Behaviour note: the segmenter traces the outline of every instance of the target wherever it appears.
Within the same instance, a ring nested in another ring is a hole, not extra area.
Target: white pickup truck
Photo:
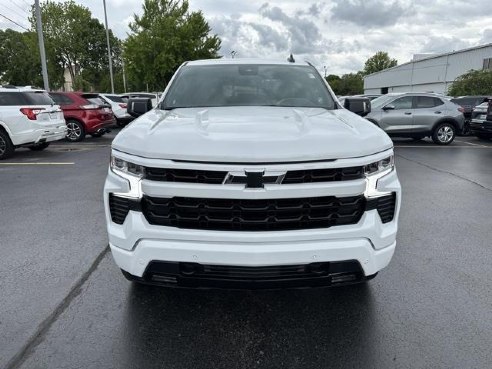
[[[371,279],[390,262],[396,247],[397,222],[401,199],[401,189],[394,165],[392,141],[380,128],[342,107],[318,71],[309,63],[230,59],[186,62],[178,69],[156,107],[141,99],[129,99],[128,110],[132,115],[142,115],[119,133],[112,143],[111,162],[104,190],[104,198],[110,245],[114,259],[128,279],[139,282],[182,287],[266,288],[325,286],[362,282]],[[364,104],[365,113],[370,110],[370,104]]]

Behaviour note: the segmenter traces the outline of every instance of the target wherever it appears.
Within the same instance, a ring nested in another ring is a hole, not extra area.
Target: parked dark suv
[[[488,97],[487,101],[475,107],[472,112],[472,118],[470,123],[471,133],[480,139],[492,139],[492,97]]]
[[[481,104],[486,101],[488,96],[462,96],[455,98],[451,99],[451,101],[463,107],[463,114],[465,118],[464,134],[470,133],[470,122],[472,118],[472,112],[475,107]]]
[[[51,92],[50,95],[55,102],[60,106],[63,111],[67,127],[67,132],[66,139],[73,142],[82,141],[85,137],[87,133],[94,137],[99,137],[110,130],[107,128],[117,123],[110,106],[101,99],[98,94],[78,92]]]

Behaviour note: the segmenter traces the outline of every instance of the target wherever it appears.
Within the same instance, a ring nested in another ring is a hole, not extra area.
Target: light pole
[[[234,59],[237,53],[237,52],[233,50],[230,52],[232,59]]]
[[[43,77],[44,89],[49,92],[49,84],[47,68],[43,34],[42,27],[41,13],[40,9],[39,0],[35,0],[36,21],[38,38],[40,53],[42,69],[42,75]]]
[[[327,67],[325,66],[323,66],[324,72],[324,77],[326,80],[327,74]]]
[[[114,95],[114,86],[113,75],[112,62],[110,44],[109,34],[107,18],[106,6],[106,2],[107,1],[103,0],[104,11],[105,21],[106,34],[107,42],[108,53],[109,67],[110,73],[111,87],[111,91]]]

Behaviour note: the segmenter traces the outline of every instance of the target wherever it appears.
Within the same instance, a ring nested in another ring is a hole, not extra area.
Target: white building
[[[492,71],[492,43],[444,54],[427,56],[419,55],[411,61],[385,70],[368,75],[364,79],[364,93],[369,94],[380,93],[384,94],[390,92],[406,92],[410,91],[421,92],[433,92],[446,94],[450,86],[456,78],[473,69],[478,70],[487,69]]]

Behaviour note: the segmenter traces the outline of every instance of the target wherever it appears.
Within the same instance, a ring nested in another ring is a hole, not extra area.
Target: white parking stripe
[[[18,166],[25,165],[73,165],[76,163],[72,162],[16,162],[0,162],[0,166],[15,166],[20,165]]]

